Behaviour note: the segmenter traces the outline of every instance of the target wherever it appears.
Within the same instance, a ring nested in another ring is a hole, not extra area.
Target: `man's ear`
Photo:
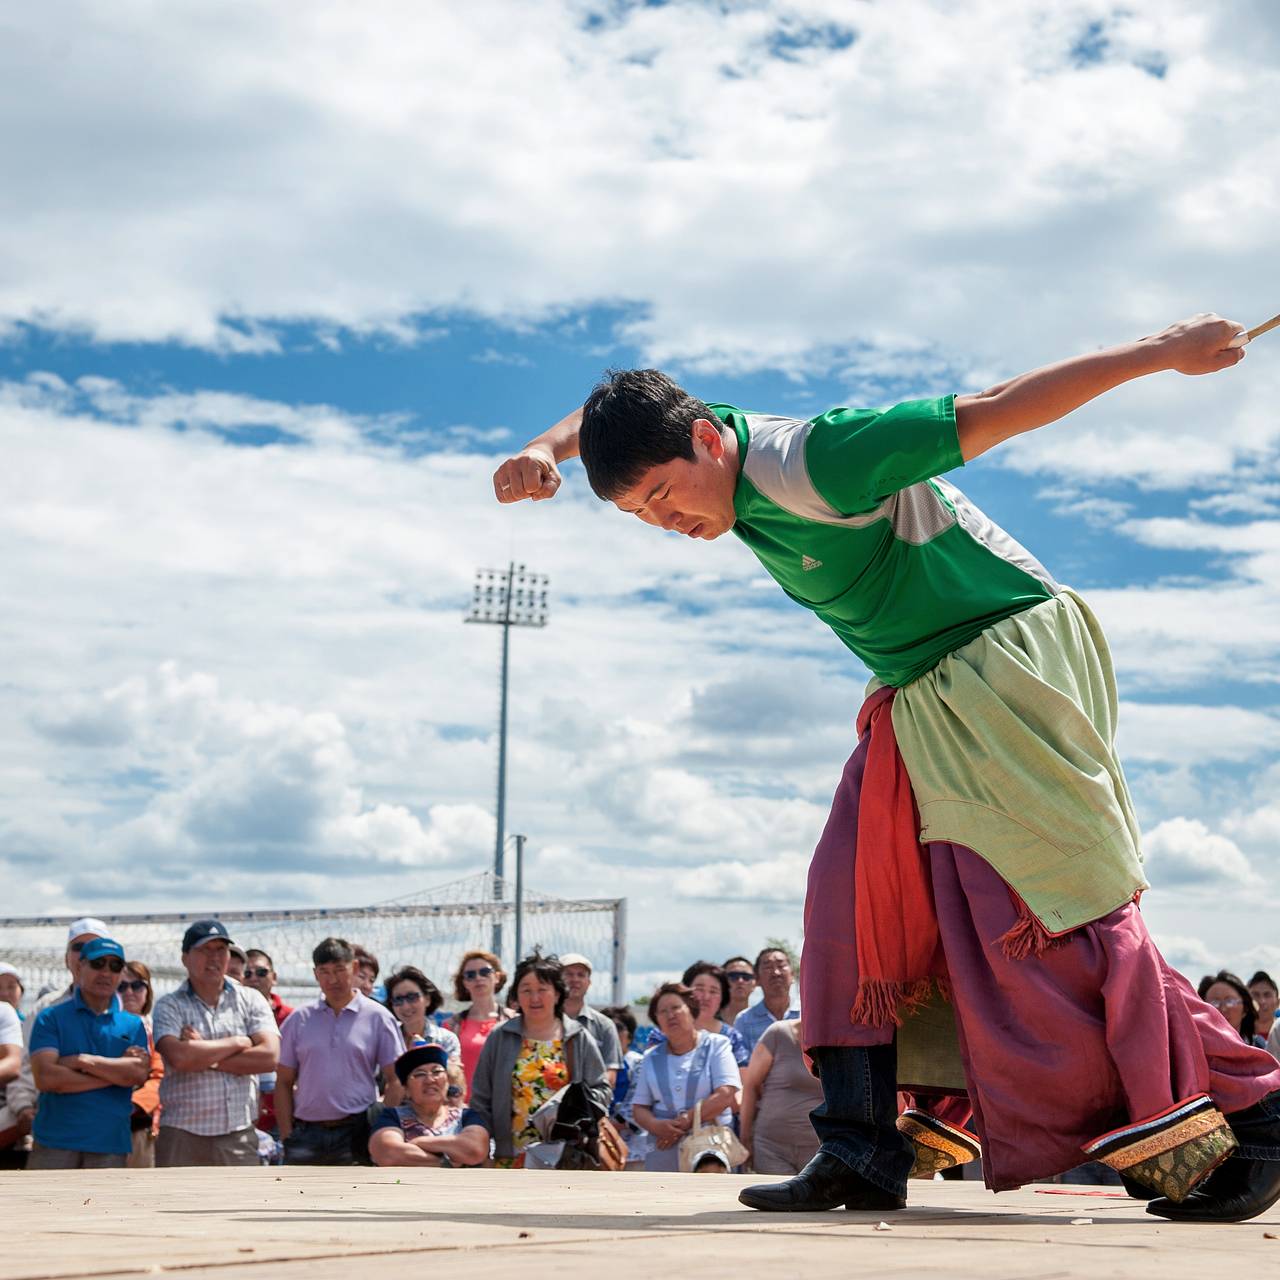
[[[695,444],[701,444],[712,460],[717,460],[724,455],[724,444],[720,428],[718,425],[704,418],[698,418],[692,424],[692,437]]]

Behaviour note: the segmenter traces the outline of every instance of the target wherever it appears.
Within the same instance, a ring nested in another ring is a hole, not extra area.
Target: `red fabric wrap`
[[[854,886],[855,932],[859,985],[850,1015],[852,1022],[868,1026],[901,1025],[903,1011],[909,1012],[936,990],[945,991],[946,973],[926,851],[919,841],[920,824],[905,764],[897,747],[892,722],[892,703],[896,690],[887,687],[876,691],[864,704],[858,716],[858,736],[870,733],[858,813]]]

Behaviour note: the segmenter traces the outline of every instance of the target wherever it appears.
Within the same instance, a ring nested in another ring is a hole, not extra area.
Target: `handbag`
[[[749,1158],[749,1153],[729,1126],[714,1122],[704,1126],[701,1121],[702,1099],[696,1103],[691,1132],[680,1141],[679,1148],[679,1168],[682,1173],[694,1172],[699,1162],[709,1156],[717,1159],[724,1163],[726,1171],[731,1171]]]
[[[605,1107],[594,1098],[584,1082],[571,1080],[533,1114],[531,1120],[543,1141],[538,1145],[563,1144],[553,1166],[561,1170],[590,1170],[621,1171],[625,1168],[628,1152],[626,1143],[607,1116]],[[571,1037],[566,1036],[565,1052],[567,1073],[572,1077],[576,1050]]]

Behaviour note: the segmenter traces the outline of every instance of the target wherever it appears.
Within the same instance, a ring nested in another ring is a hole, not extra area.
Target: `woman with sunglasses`
[[[457,1035],[461,1045],[462,1063],[468,1094],[483,1045],[493,1029],[514,1015],[495,998],[506,984],[507,976],[497,956],[488,951],[474,950],[464,954],[453,979],[455,998],[466,1005],[450,1019],[449,1025]]]
[[[140,1016],[146,1030],[150,1055],[150,1067],[147,1080],[132,1095],[133,1109],[131,1120],[133,1150],[127,1161],[127,1168],[150,1168],[155,1166],[155,1145],[160,1113],[159,1089],[164,1073],[164,1063],[154,1045],[151,1015],[154,999],[150,970],[142,961],[133,960],[125,965],[117,994],[125,1011]]]
[[[405,1101],[397,1107],[384,1107],[374,1121],[368,1149],[374,1164],[381,1166],[445,1166],[482,1164],[488,1158],[489,1135],[481,1125],[463,1126],[463,1107],[448,1097],[450,1072],[448,1055],[441,1045],[430,1044],[412,1047],[395,1062],[395,1072],[405,1090]]]
[[[451,1062],[461,1063],[461,1051],[458,1037],[451,1031],[437,1024],[431,1016],[443,1005],[443,996],[434,983],[417,966],[405,965],[396,970],[386,981],[386,1005],[400,1025],[406,1049],[423,1043],[442,1045]]]

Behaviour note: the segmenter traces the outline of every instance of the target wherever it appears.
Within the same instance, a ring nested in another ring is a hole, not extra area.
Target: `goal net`
[[[462,954],[473,947],[498,952],[508,973],[514,971],[518,927],[522,952],[585,954],[593,965],[592,1001],[624,1003],[626,899],[561,899],[525,889],[518,914],[514,883],[485,872],[400,898],[362,907],[271,910],[197,910],[178,913],[98,914],[129,957],[149,965],[157,995],[175,988],[186,976],[180,961],[182,934],[193,920],[212,917],[221,920],[237,945],[264,950],[272,957],[278,977],[277,989],[286,1002],[316,997],[310,951],[325,937],[336,936],[361,945],[378,958],[383,979],[401,964],[415,964],[435,982],[453,1005],[452,978]],[[45,989],[60,988],[69,980],[64,961],[68,927],[76,917],[0,917],[0,959],[16,966],[23,980],[28,1003]]]

